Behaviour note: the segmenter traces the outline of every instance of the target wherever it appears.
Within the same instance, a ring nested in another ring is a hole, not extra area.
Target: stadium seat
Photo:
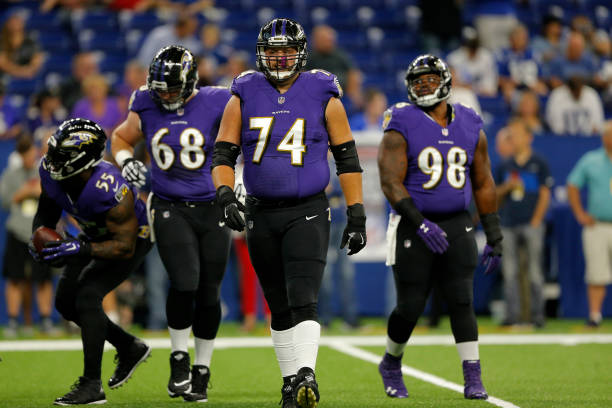
[[[116,29],[118,26],[117,14],[104,11],[92,11],[78,10],[72,12],[70,16],[73,32],[77,33],[85,29],[96,30],[94,31],[105,30],[107,31]]]
[[[125,53],[125,46],[124,37],[119,31],[96,31],[88,29],[80,32],[78,36],[78,42],[80,50],[87,51],[97,51],[95,50],[114,53]]]
[[[36,40],[44,51],[49,53],[66,52],[75,49],[75,45],[71,36],[68,32],[62,29],[57,30],[53,29],[40,29],[31,31],[32,35]]]
[[[47,73],[53,72],[58,73],[64,76],[68,76],[71,72],[71,68],[72,60],[74,54],[69,51],[65,52],[59,52],[49,53],[46,58],[44,68],[44,72]]]
[[[21,79],[13,78],[8,81],[7,88],[7,94],[15,94],[22,95],[27,97],[36,91],[42,84],[42,80],[38,78],[32,79]]]
[[[60,13],[52,11],[47,13],[42,13],[38,11],[33,11],[28,17],[26,21],[26,30],[59,30],[64,29],[69,27],[65,22]]]
[[[156,13],[152,12],[135,13],[131,11],[122,11],[118,16],[118,20],[122,31],[127,32],[131,30],[136,29],[148,32],[160,25],[164,24],[164,22]]]

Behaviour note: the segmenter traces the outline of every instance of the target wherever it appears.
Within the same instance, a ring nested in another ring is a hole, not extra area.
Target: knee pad
[[[443,288],[446,294],[446,298],[449,308],[471,306],[473,297],[472,288],[473,282],[470,278],[469,280],[463,280],[451,282],[444,286]]]
[[[304,306],[296,307],[291,309],[293,320],[294,326],[304,321],[309,320],[318,321],[318,309],[316,303],[311,303]]]
[[[60,314],[61,314],[64,319],[71,321],[76,321],[76,311],[74,302],[74,298],[70,297],[61,297],[57,296],[55,300],[55,307]]]
[[[395,310],[401,317],[407,321],[412,321],[416,322],[424,310],[427,300],[425,296],[420,295],[418,296],[403,296],[398,298],[397,305]]]
[[[194,314],[194,303],[195,291],[179,291],[173,288],[169,288],[166,306],[166,310],[168,325],[173,328],[178,330],[186,328],[192,325]]]
[[[287,309],[281,312],[271,312],[271,328],[276,331],[280,331],[287,330],[294,326],[291,310]]]

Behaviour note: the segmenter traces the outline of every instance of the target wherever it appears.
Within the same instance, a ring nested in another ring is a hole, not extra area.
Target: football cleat
[[[296,385],[294,389],[294,397],[298,408],[315,408],[318,404],[320,397],[318,389],[318,385],[315,378],[315,373],[309,367],[304,367],[299,370],[294,382]]]
[[[108,386],[112,389],[118,388],[128,381],[137,367],[149,357],[151,353],[151,348],[143,342],[139,340],[135,340],[133,344],[130,346],[129,350],[124,353],[118,352],[115,356],[115,361],[117,364],[114,374],[108,381]]]
[[[175,398],[187,394],[191,392],[190,358],[188,352],[179,351],[171,352],[170,359],[170,364],[171,372],[167,390],[170,397]]]
[[[281,389],[281,399],[278,404],[281,405],[281,408],[298,408],[294,395],[294,387],[295,375],[290,380],[286,381],[283,385]]]
[[[104,391],[102,387],[101,380],[93,380],[82,376],[71,386],[71,390],[63,396],[56,399],[55,398],[54,405],[64,406],[86,404],[103,404],[107,403]]]
[[[210,371],[207,366],[199,365],[193,365],[191,372],[191,392],[183,395],[184,401],[189,402],[207,402],[207,389],[209,384],[210,376]]]
[[[481,381],[481,369],[479,360],[466,360],[462,362],[465,385],[464,386],[464,397],[467,399],[487,399],[488,395]]]
[[[401,357],[399,358],[394,357],[387,353],[386,352],[378,368],[379,372],[381,375],[385,392],[389,397],[396,398],[408,398],[409,394],[407,389],[404,383],[401,368]]]

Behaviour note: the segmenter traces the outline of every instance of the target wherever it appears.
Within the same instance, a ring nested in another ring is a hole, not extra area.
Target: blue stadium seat
[[[78,40],[79,48],[84,51],[97,51],[95,50],[114,53],[125,53],[125,47],[124,36],[118,31],[105,31],[83,30],[78,34]]]
[[[61,29],[56,31],[55,29],[39,29],[39,30],[30,31],[33,36],[40,45],[43,50],[50,53],[67,52],[74,49],[75,47],[72,37],[68,32]]]
[[[102,54],[99,61],[99,66],[100,72],[106,73],[108,72],[112,72],[122,76],[125,68],[125,65],[128,60],[127,56],[124,54],[112,54]]]
[[[49,53],[45,61],[44,70],[45,73],[53,72],[58,73],[64,76],[70,75],[71,71],[72,57],[73,59],[74,54],[70,52],[65,52],[63,53],[58,52],[54,53]]]
[[[89,11],[79,10],[71,13],[71,22],[72,28],[75,33],[85,29],[97,30],[104,30],[108,31],[116,29],[118,25],[117,13],[113,13],[105,11]]]
[[[342,30],[337,32],[337,43],[340,48],[350,51],[352,50],[359,51],[363,50],[367,48],[367,37],[363,30]]]
[[[32,79],[21,79],[13,78],[8,81],[7,86],[7,94],[16,94],[26,96],[30,95],[39,89],[42,84],[42,80],[38,78]]]
[[[27,19],[26,24],[26,30],[43,30],[50,29],[58,30],[68,28],[68,26],[63,19],[61,14],[57,12],[53,11],[47,13],[43,13],[36,11],[30,14]]]
[[[311,10],[317,7],[322,7],[326,8],[330,10],[335,10],[339,9],[340,5],[338,0],[293,0],[293,4],[296,9],[307,10]]]
[[[254,16],[252,11],[242,10],[228,10],[227,17],[223,20],[218,22],[222,28],[226,28],[240,30],[248,30],[255,29],[259,30],[259,28],[257,20]]]
[[[152,12],[134,13],[130,11],[126,11],[119,14],[119,22],[121,29],[125,32],[135,29],[146,31],[150,31],[154,28],[165,23],[156,13]]]

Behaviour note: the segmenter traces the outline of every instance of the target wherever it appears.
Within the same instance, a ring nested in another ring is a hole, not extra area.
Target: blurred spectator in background
[[[457,74],[457,78],[463,83],[467,84],[480,96],[494,96],[497,94],[498,82],[498,72],[494,57],[491,51],[481,46],[479,40],[477,31],[472,27],[467,26],[462,29],[462,46],[449,54],[447,58],[449,66],[453,68]]]
[[[370,88],[365,91],[365,106],[364,111],[350,116],[349,121],[350,127],[352,131],[374,131],[379,132],[382,128],[382,120],[383,114],[387,108],[387,99],[384,93],[379,90],[374,88]]]
[[[222,69],[223,73],[222,77],[218,79],[217,83],[219,86],[230,87],[234,78],[238,76],[241,73],[249,69],[248,60],[249,62],[249,55],[244,51],[234,51],[230,56],[227,62]]]
[[[138,60],[142,66],[148,67],[156,53],[162,48],[169,45],[180,45],[190,50],[195,55],[199,55],[201,46],[195,35],[198,25],[197,18],[185,10],[181,10],[178,14],[174,22],[154,28],[147,36],[139,51]]]
[[[16,78],[34,78],[40,71],[44,62],[44,54],[40,52],[38,44],[31,38],[26,35],[25,28],[25,19],[22,13],[18,11],[13,11],[8,16],[4,22],[0,34],[0,80],[2,80],[3,73]]]
[[[355,111],[361,109],[363,104],[363,98],[361,86],[362,82],[362,74],[355,66],[350,57],[342,50],[337,47],[337,33],[333,28],[327,25],[319,25],[314,27],[311,36],[312,46],[307,60],[306,70],[315,69],[322,69],[336,75],[344,92],[348,99],[343,100],[345,107],[349,115]]]
[[[521,92],[514,110],[515,115],[523,121],[531,133],[535,135],[541,134],[544,130],[544,126],[542,122],[540,110],[540,100],[537,94],[529,90],[525,90]]]
[[[495,142],[495,149],[498,155],[502,161],[509,159],[513,156],[514,150],[514,146],[512,142],[511,135],[508,127],[503,127],[497,132]]]
[[[22,131],[21,119],[18,110],[9,103],[5,92],[6,90],[2,81],[0,79],[0,141],[13,138]]]
[[[125,66],[123,81],[117,86],[115,90],[118,97],[118,101],[119,107],[122,117],[126,117],[128,112],[128,104],[133,92],[137,90],[142,86],[146,84],[147,75],[148,73],[147,68],[141,65],[138,60],[133,59],[127,62]]]
[[[570,135],[593,136],[600,132],[604,121],[604,115],[602,102],[600,97],[594,89],[584,84],[586,73],[577,71],[570,75],[566,85],[562,85],[551,92],[547,102],[546,111],[546,120],[549,127],[555,134],[562,135]]]
[[[440,0],[436,1],[426,0],[419,0],[419,7],[421,10],[421,24],[420,29],[423,49],[427,52],[438,55],[444,54],[450,50],[458,48],[460,44],[462,20],[461,19],[461,7],[460,2],[453,0]],[[444,9],[443,13],[439,12]]]
[[[449,102],[453,104],[460,103],[470,107],[471,108],[480,115],[482,115],[481,107],[477,96],[470,86],[462,81],[460,77],[456,74],[456,70],[454,68],[450,68],[452,79],[452,85],[451,94],[449,98]]]
[[[568,37],[566,48],[564,53],[551,61],[544,69],[544,75],[551,89],[561,86],[564,82],[569,80],[572,75],[578,71],[582,72],[584,79],[591,81],[597,70],[594,58],[585,48],[585,41],[583,35],[578,32],[571,32]]]
[[[74,55],[72,62],[72,75],[66,78],[60,85],[59,91],[61,100],[62,103],[70,113],[77,101],[82,98],[83,95],[81,87],[84,79],[99,72],[98,60],[94,52],[82,52]]]
[[[506,128],[513,146],[512,157],[504,162],[496,169],[495,178],[502,228],[504,239],[502,243],[503,247],[502,267],[504,282],[504,296],[506,307],[506,315],[502,325],[514,325],[520,323],[521,302],[519,248],[520,242],[524,241],[527,254],[527,272],[530,288],[531,323],[540,328],[545,324],[545,306],[543,294],[544,276],[542,260],[545,226],[543,222],[550,202],[550,192],[553,182],[547,162],[532,150],[533,136],[524,122],[519,119],[513,119]]]
[[[95,74],[84,79],[82,87],[83,91],[85,97],[76,103],[71,113],[71,118],[85,118],[94,121],[100,125],[109,136],[113,129],[123,120],[125,116],[120,110],[118,100],[114,97],[109,97],[109,87],[106,79],[103,75]]]
[[[516,94],[517,90],[529,89],[541,95],[546,94],[548,89],[545,84],[540,78],[542,70],[540,65],[529,46],[529,33],[526,26],[519,24],[511,31],[509,38],[510,40],[510,46],[502,50],[498,59],[499,79],[499,84],[504,97],[509,103]]]
[[[223,44],[220,43],[220,30],[217,24],[208,23],[203,25],[200,31],[200,50],[197,55],[208,57],[213,60],[216,66],[222,65],[226,63],[233,50],[229,45]]]
[[[532,43],[532,48],[536,56],[540,59],[541,63],[546,64],[550,61],[562,55],[565,48],[563,38],[563,27],[562,18],[558,15],[553,13],[549,13],[542,19],[542,35],[535,37]]]
[[[575,217],[583,227],[582,236],[586,271],[585,278],[589,308],[588,326],[597,327],[601,324],[602,317],[601,312],[606,293],[606,285],[612,284],[612,227],[612,173],[612,121],[606,121],[602,136],[602,148],[586,153],[577,163],[568,177],[568,199]],[[584,187],[587,191],[587,207],[586,212],[582,202],[580,192]]]
[[[33,137],[35,144],[40,147],[49,135],[54,132],[62,121],[66,119],[67,113],[61,103],[58,93],[53,90],[46,89],[35,95],[33,105],[28,109],[27,113],[26,124],[27,130]]]
[[[581,14],[577,14],[572,17],[570,24],[570,29],[581,34],[585,41],[585,46],[586,50],[590,52],[593,50],[595,33],[595,28],[592,21],[587,15]]]
[[[346,224],[345,204],[339,180],[335,173],[335,166],[330,161],[331,180],[326,192],[329,202],[331,220],[329,241],[326,264],[319,294],[319,315],[322,326],[329,327],[334,316],[333,307],[333,300],[338,297],[340,301],[340,309],[345,327],[351,329],[359,328],[355,281],[355,268],[353,262],[348,256],[346,251],[340,249],[340,244],[344,228]],[[334,291],[336,280],[340,285]],[[382,128],[379,124],[378,131]]]
[[[17,167],[7,168],[3,173],[0,180],[0,196],[3,208],[9,211],[9,216],[6,222],[6,244],[3,263],[3,275],[6,280],[5,293],[9,321],[5,333],[5,337],[16,337],[18,326],[17,320],[22,306],[22,296],[25,286],[30,282],[36,282],[36,296],[41,323],[41,331],[49,333],[54,329],[51,319],[53,291],[51,279],[51,270],[48,265],[35,262],[28,252],[28,244],[32,231],[32,223],[38,204],[38,199],[41,193],[40,180],[38,176],[38,169],[39,151],[28,135],[23,134],[17,139],[16,150],[21,157],[21,164]]]
[[[212,86],[217,84],[217,66],[215,60],[209,57],[205,56],[197,57],[198,77],[198,82],[196,87]]]
[[[598,71],[594,79],[594,84],[601,92],[602,98],[606,109],[612,109],[612,41],[606,32],[600,29],[595,36],[594,50],[599,60],[599,64]]]

